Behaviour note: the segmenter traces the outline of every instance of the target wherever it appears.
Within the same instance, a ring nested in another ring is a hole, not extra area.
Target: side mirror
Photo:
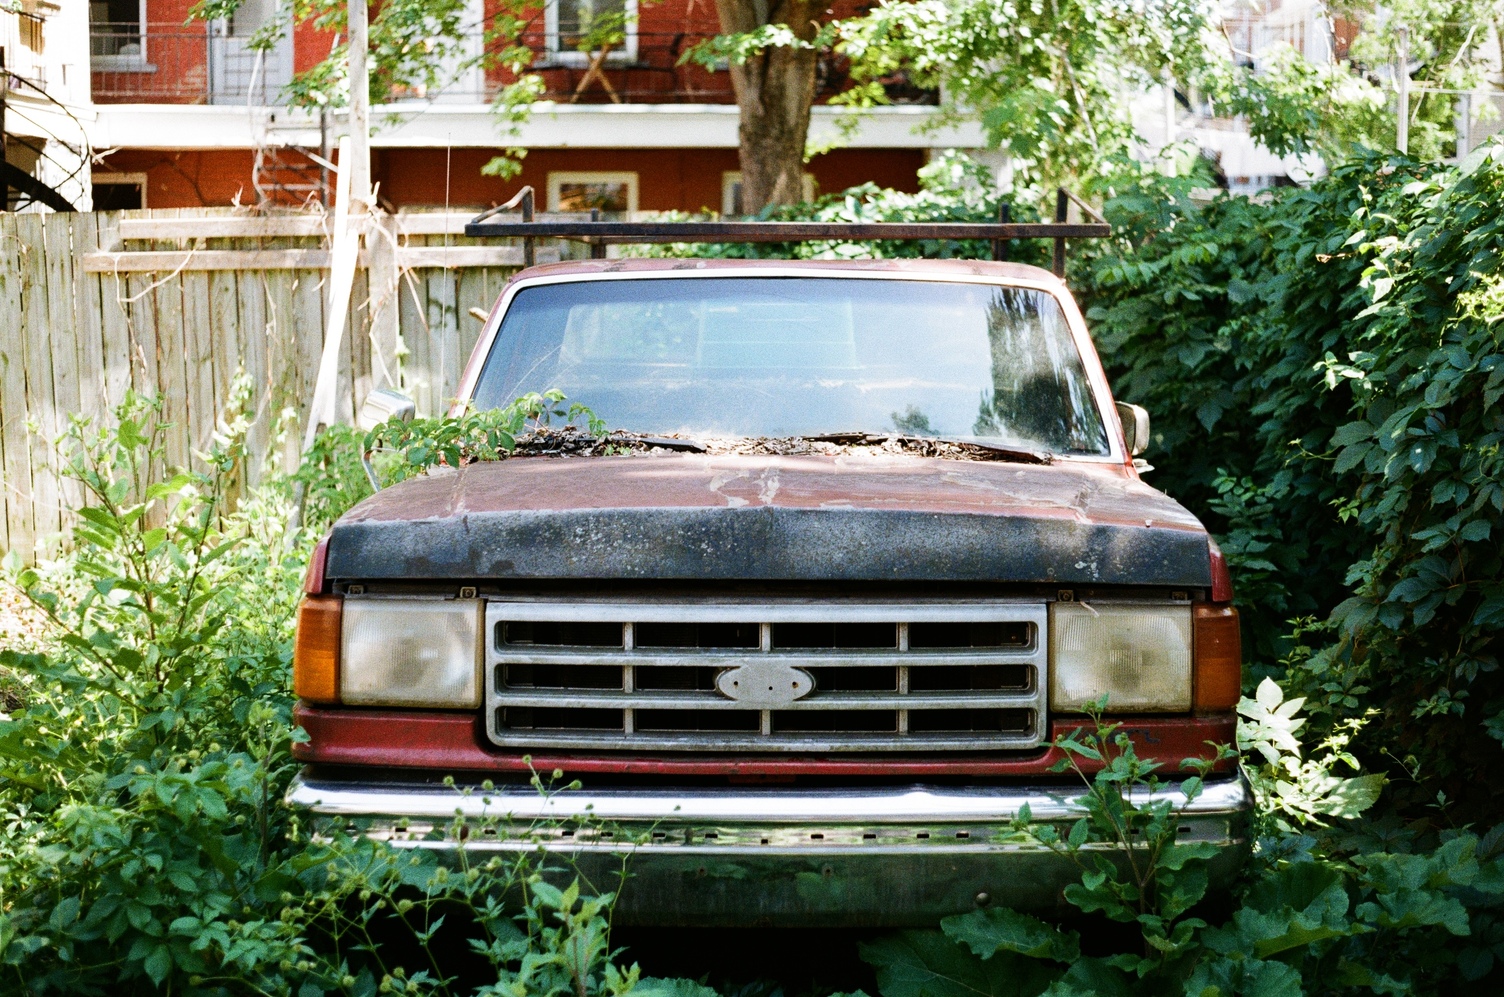
[[[416,409],[412,399],[398,391],[390,389],[374,389],[366,396],[356,420],[358,428],[367,432],[394,418],[407,422],[414,418]]]
[[[1150,421],[1148,411],[1141,406],[1117,401],[1116,406],[1123,429],[1126,443],[1131,456],[1139,455],[1147,449],[1150,441]]]

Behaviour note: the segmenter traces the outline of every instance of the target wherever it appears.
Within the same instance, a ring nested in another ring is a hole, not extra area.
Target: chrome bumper
[[[451,788],[430,784],[377,783],[298,777],[290,789],[287,802],[315,814],[322,834],[360,833],[395,846],[477,856],[543,850],[565,856],[593,883],[609,882],[626,854],[629,878],[620,891],[616,921],[637,924],[918,925],[990,903],[1035,910],[1062,907],[1061,890],[1080,876],[1074,864],[1010,828],[1027,804],[1033,825],[1069,823],[1080,817],[1081,786],[909,787],[801,789],[731,786],[716,789],[608,788],[543,794],[528,786]],[[1241,777],[1214,781],[1189,805],[1177,790],[1155,794],[1180,810],[1179,841],[1210,841],[1221,847],[1209,870],[1214,888],[1230,883],[1247,851],[1245,824],[1252,796]]]

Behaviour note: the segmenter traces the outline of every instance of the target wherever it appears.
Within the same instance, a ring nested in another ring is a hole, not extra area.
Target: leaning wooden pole
[[[340,139],[331,260],[323,348],[301,449],[306,455],[321,427],[335,423],[338,363],[359,254],[360,237],[372,197],[370,176],[369,129],[368,14],[366,0],[350,0],[348,7],[348,28],[347,65],[350,83],[350,134]]]
[[[334,422],[336,417],[335,402],[339,358],[359,253],[360,226],[355,219],[365,217],[352,212],[351,177],[348,168],[351,139],[345,136],[340,143],[340,160],[336,183],[336,195],[331,259],[322,353],[301,451],[306,454],[311,447],[319,429]]]

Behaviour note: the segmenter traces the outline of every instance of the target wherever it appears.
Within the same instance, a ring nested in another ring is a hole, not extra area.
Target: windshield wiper
[[[921,449],[928,445],[942,444],[986,453],[991,459],[1004,460],[1035,464],[1050,464],[1053,458],[1050,453],[972,439],[937,436],[921,436],[898,433],[874,433],[863,431],[849,431],[809,435],[802,435],[798,438],[811,441],[833,443],[839,445],[878,445],[891,441]]]

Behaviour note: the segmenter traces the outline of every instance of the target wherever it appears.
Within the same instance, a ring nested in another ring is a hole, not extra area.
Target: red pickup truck
[[[456,816],[504,818],[464,843],[468,849],[511,851],[544,847],[600,869],[631,855],[618,921],[687,924],[915,924],[989,903],[1049,909],[1078,873],[1066,859],[1004,833],[1026,803],[1035,822],[1071,821],[1082,787],[1050,771],[1061,755],[1050,743],[1102,695],[1143,756],[1177,766],[1234,740],[1240,669],[1238,623],[1225,562],[1203,526],[1180,505],[1141,481],[1134,457],[1148,442],[1148,415],[1114,401],[1082,316],[1062,280],[1036,267],[976,261],[632,261],[570,262],[524,269],[504,289],[461,381],[458,409],[499,407],[528,392],[555,389],[651,445],[604,456],[521,456],[444,469],[377,492],[337,522],[311,564],[294,659],[303,770],[289,800],[323,818],[405,847],[456,849],[444,828]],[[1250,793],[1227,760],[1180,817],[1180,838],[1221,844],[1211,878],[1225,884],[1239,865]],[[582,787],[540,795],[528,777],[558,769]]]

